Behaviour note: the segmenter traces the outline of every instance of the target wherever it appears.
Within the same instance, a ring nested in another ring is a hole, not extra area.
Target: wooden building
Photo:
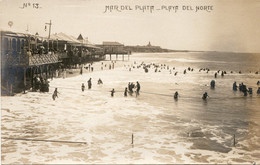
[[[55,41],[44,38],[37,35],[25,34],[21,33],[17,33],[9,31],[1,31],[1,85],[2,95],[11,95],[15,92],[19,92],[19,90],[29,88],[33,83],[33,78],[35,74],[43,76],[44,73],[46,78],[48,78],[53,70],[58,66],[54,65],[60,62],[57,54],[56,54],[53,46]]]
[[[124,50],[124,45],[118,42],[103,42],[102,46],[104,50],[105,54],[126,54],[126,52]]]
[[[47,79],[55,75],[56,70],[64,69],[74,65],[85,63],[92,60],[102,60],[104,57],[104,53],[102,49],[93,45],[83,43],[75,38],[71,36],[67,35],[63,33],[52,35],[48,38],[40,37],[37,33],[36,35],[12,32],[10,31],[1,31],[1,87],[2,95],[11,95],[17,92],[34,87],[34,79],[36,78]]]

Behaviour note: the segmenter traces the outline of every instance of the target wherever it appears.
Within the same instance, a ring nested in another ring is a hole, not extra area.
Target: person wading
[[[88,81],[88,89],[91,89],[92,86],[91,77]]]
[[[83,93],[84,89],[85,91],[85,86],[83,82],[81,88]]]
[[[55,100],[57,96],[58,99],[58,95],[59,91],[58,93],[57,88],[55,88],[55,92],[54,90],[52,97],[54,101]]]
[[[111,94],[111,97],[113,97],[115,92],[114,87],[111,92],[110,90]]]

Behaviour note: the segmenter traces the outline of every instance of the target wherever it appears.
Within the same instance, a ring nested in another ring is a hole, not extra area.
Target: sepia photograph
[[[260,164],[260,0],[57,0],[0,0],[0,14],[1,86],[1,164],[244,164],[255,165]]]

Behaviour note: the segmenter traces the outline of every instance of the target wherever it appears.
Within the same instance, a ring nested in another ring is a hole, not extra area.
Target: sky
[[[100,44],[104,41],[117,41],[126,45],[147,45],[149,41],[154,45],[164,48],[179,50],[218,51],[247,52],[252,52],[260,53],[260,0],[72,0],[0,0],[0,29],[4,30],[8,30],[25,33],[28,25],[29,33],[35,34],[37,31],[40,36],[48,36],[48,28],[45,32],[45,24],[51,20],[53,24],[51,29],[51,33],[57,33],[62,32],[77,37],[80,33],[91,42],[96,44]],[[133,10],[123,10],[119,11],[115,10],[105,12],[106,6],[116,6],[120,8],[130,8]],[[202,10],[196,11],[196,6],[212,6],[212,10]],[[144,6],[154,6],[155,10],[152,11],[148,10],[143,11],[138,8]],[[170,10],[172,11],[165,10],[165,6],[178,6],[178,11]],[[11,27],[7,24],[10,20],[14,23]],[[39,4],[39,8],[32,5],[37,3]],[[194,10],[185,10],[188,6]],[[25,2],[27,7],[22,8]]]

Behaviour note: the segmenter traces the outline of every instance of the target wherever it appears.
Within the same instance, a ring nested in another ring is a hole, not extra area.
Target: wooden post
[[[116,60],[118,60],[118,54],[116,54]]]
[[[122,60],[124,61],[124,53],[122,56]]]
[[[33,67],[31,67],[31,86],[33,89],[33,82],[34,72]]]
[[[49,73],[48,75],[49,71],[48,73],[49,69],[48,64],[46,67],[46,79],[48,79],[49,75],[48,77]]]
[[[132,143],[131,143],[133,146],[134,142],[134,136],[132,132]]]
[[[13,95],[13,84],[11,82],[10,89],[10,95]]]
[[[24,67],[24,90],[23,88],[25,94],[26,84],[26,69],[28,68]]]
[[[57,53],[58,51],[58,38],[57,40]]]
[[[9,93],[9,84],[7,79],[7,89],[6,87],[7,91],[5,92]]]
[[[18,69],[19,68],[15,67],[15,73],[16,71],[15,76],[15,83],[17,81],[18,77],[17,78],[18,73]]]
[[[41,65],[39,66],[40,72],[40,77],[42,77],[42,66]]]
[[[52,65],[51,70],[51,77],[52,75],[51,79],[53,80],[54,68]]]
[[[111,53],[110,55],[110,62],[111,60]]]
[[[128,62],[129,60],[129,53],[128,55]]]

